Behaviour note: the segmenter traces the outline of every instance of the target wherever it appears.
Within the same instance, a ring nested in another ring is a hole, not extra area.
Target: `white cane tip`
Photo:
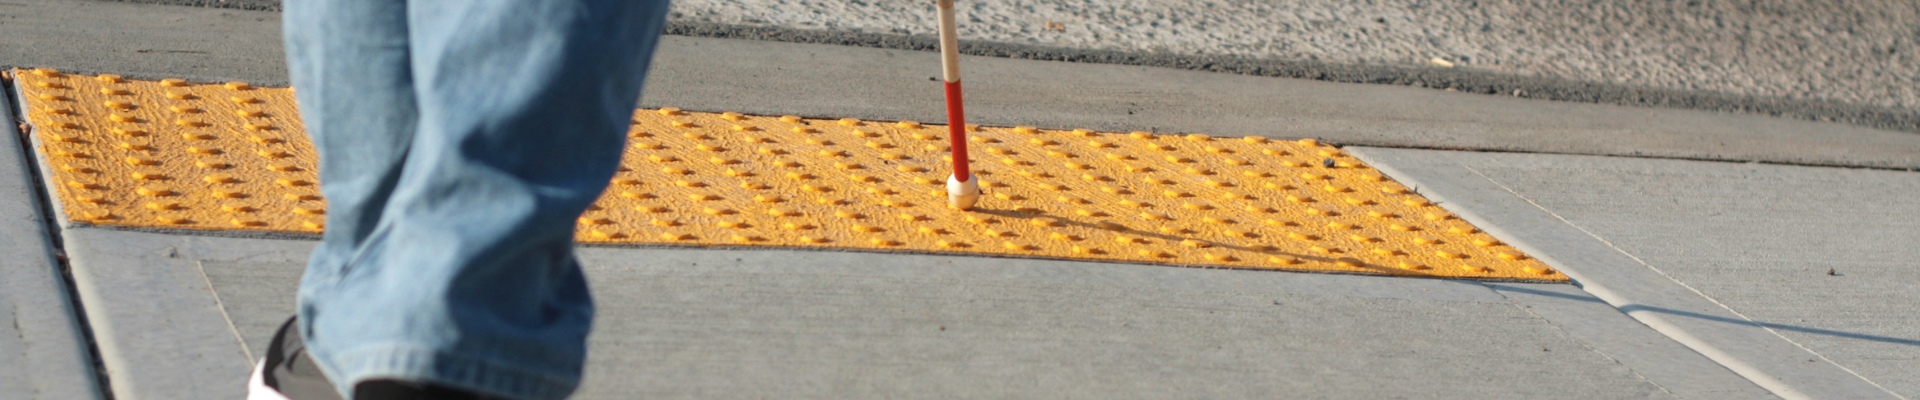
[[[949,203],[951,207],[962,210],[970,210],[977,202],[980,196],[977,176],[970,176],[967,181],[960,181],[950,174],[947,184]]]

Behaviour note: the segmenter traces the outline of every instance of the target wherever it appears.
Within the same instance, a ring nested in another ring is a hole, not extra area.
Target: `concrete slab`
[[[1920,135],[1846,125],[1734,114],[1553,102],[1395,86],[1346,84],[1144,67],[968,57],[964,60],[970,115],[980,124],[1205,133],[1233,136],[1315,137],[1331,143],[1409,147],[1642,156],[1920,169]],[[935,53],[838,46],[668,36],[662,41],[644,104],[699,110],[944,122]],[[19,0],[6,7],[8,34],[25,45],[0,48],[0,57],[7,65],[52,67],[92,73],[109,72],[140,78],[180,77],[210,81],[244,80],[267,86],[286,83],[276,13],[105,2]]]
[[[1920,301],[1920,270],[1910,262],[1920,254],[1911,244],[1920,241],[1920,205],[1910,195],[1920,189],[1920,173],[1581,156],[1477,153],[1351,147],[1350,151],[1411,186],[1475,223],[1560,269],[1588,292],[1786,398],[1908,398],[1920,396],[1920,385],[1911,371],[1920,368],[1920,325],[1906,305]]]
[[[1205,270],[1077,262],[815,252],[588,249],[582,253],[596,284],[605,316],[594,344],[599,354],[644,354],[640,357],[597,358],[584,397],[906,397],[935,393],[952,397],[1014,397],[1034,393],[1093,398],[1268,397],[1284,392],[1356,398],[1425,397],[1670,397],[1663,387],[1633,383],[1642,375],[1507,296],[1473,282],[1246,271]],[[1699,359],[1697,381],[1733,376]],[[1745,385],[1747,397],[1766,396],[1739,379],[1722,379],[1732,391]],[[1536,284],[1514,286],[1549,292],[1573,287]]]
[[[997,126],[1024,125],[1116,131],[1200,132],[1223,136],[1315,137],[1330,143],[1407,147],[1617,155],[1920,169],[1920,135],[1842,125],[1733,114],[1555,102],[1409,88],[1258,77],[1157,68],[972,57],[963,57],[969,122]],[[944,121],[943,96],[935,89],[938,61],[936,53],[721,39],[682,38],[663,42],[642,104],[701,110],[930,121]]]
[[[20,140],[26,137],[16,130],[11,118],[5,118],[0,125],[0,254],[7,255],[0,258],[0,318],[12,322],[0,325],[0,399],[83,399],[100,397],[93,360],[57,260],[34,182],[35,178],[25,149]],[[0,115],[11,116],[13,109],[7,96],[0,96]]]
[[[114,73],[132,77],[162,77],[185,75],[208,81],[246,80],[261,84],[285,84],[286,64],[280,42],[279,13],[271,12],[172,6],[154,6],[113,1],[27,0],[0,4],[0,15],[6,22],[0,29],[7,38],[7,46],[0,47],[0,65],[11,67],[49,67],[96,73]],[[275,75],[279,79],[260,79]]]
[[[135,234],[94,229],[68,229],[63,233],[77,290],[87,308],[96,343],[112,385],[113,397],[118,400],[244,398],[246,378],[254,357],[241,342],[200,265],[204,260],[231,260],[260,253],[258,248],[233,246],[226,241],[206,237]]]
[[[1560,329],[1586,343],[1592,350],[1606,355],[1633,369],[1635,373],[1680,398],[1696,398],[1753,399],[1778,397],[1721,365],[1637,321],[1576,286],[1502,283],[1487,283],[1489,287],[1507,297],[1530,313],[1553,322]]]
[[[584,248],[581,252],[601,308],[586,384],[577,398],[687,397],[899,397],[937,393],[951,397],[1001,397],[1047,392],[1072,397],[1266,397],[1276,393],[1319,393],[1334,397],[1619,398],[1756,398],[1766,393],[1705,359],[1688,353],[1568,284],[1486,284],[1460,281],[1180,268],[1059,261],[776,250],[726,251],[687,249]],[[67,231],[77,273],[91,278],[82,287],[113,329],[100,330],[119,398],[162,399],[238,396],[250,353],[258,354],[274,325],[288,315],[308,241],[200,237],[84,228]],[[1672,370],[1641,369],[1648,353],[1663,353]],[[138,368],[157,357],[172,360],[168,368]]]

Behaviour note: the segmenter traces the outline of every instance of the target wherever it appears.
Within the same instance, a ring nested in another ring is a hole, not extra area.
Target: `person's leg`
[[[318,166],[322,192],[328,204],[322,241],[311,255],[299,289],[298,333],[311,337],[314,305],[325,303],[325,297],[316,298],[315,293],[326,293],[337,283],[347,263],[364,245],[380,219],[399,176],[415,133],[417,116],[405,0],[285,0],[283,7],[283,28],[290,73],[303,123],[319,155]]]
[[[313,327],[307,346],[343,391],[364,380],[420,381],[510,398],[551,399],[566,397],[579,383],[593,311],[585,280],[572,252],[575,219],[604,189],[617,167],[624,137],[665,12],[665,1],[599,0],[413,0],[407,6],[413,84],[420,118],[400,177],[377,227],[333,281],[319,287],[302,306]]]

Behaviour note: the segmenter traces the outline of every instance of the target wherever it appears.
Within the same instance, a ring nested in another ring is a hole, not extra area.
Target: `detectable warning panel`
[[[972,164],[986,194],[972,212],[948,208],[944,185],[950,164],[946,127],[912,122],[687,112],[666,108],[635,112],[623,164],[602,198],[578,219],[579,242],[728,246],[779,246],[1080,259],[1234,268],[1304,270],[1396,275],[1563,281],[1566,277],[1487,234],[1333,146],[1313,141],[1014,127],[968,127]],[[68,220],[90,224],[181,229],[321,232],[327,207],[317,188],[314,152],[300,125],[291,89],[253,87],[244,83],[205,84],[176,80],[146,81],[36,69],[14,71],[28,120]]]

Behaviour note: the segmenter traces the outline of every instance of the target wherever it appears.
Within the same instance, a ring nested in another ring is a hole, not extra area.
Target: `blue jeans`
[[[346,396],[357,382],[372,379],[424,381],[513,399],[559,399],[570,395],[580,380],[594,308],[584,276],[574,256],[572,239],[577,216],[600,195],[617,169],[627,128],[667,9],[665,0],[286,0],[283,24],[291,75],[305,126],[318,151],[322,192],[329,203],[324,238],[311,257],[298,292],[299,327],[316,362]]]

